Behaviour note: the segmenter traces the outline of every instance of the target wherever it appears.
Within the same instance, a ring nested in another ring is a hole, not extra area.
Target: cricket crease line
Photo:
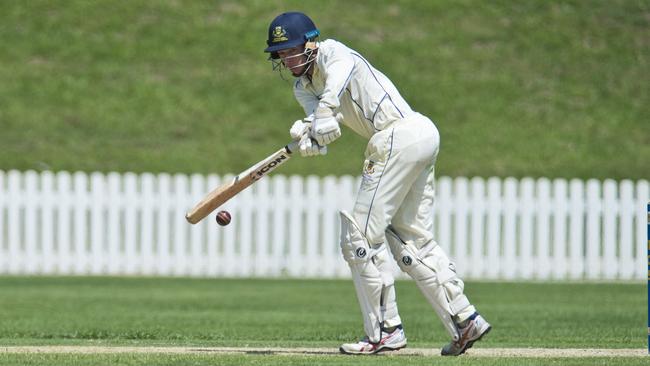
[[[0,346],[0,354],[34,354],[38,353],[59,354],[114,354],[123,353],[146,354],[227,354],[267,355],[341,355],[336,348],[291,348],[269,347],[140,347],[116,346]],[[515,357],[538,358],[571,358],[594,357],[648,357],[648,352],[645,348],[632,349],[573,348],[471,348],[463,357]],[[407,356],[440,356],[440,350],[431,348],[405,348],[398,351],[384,352],[376,355],[382,357]],[[351,357],[342,355],[342,357]]]

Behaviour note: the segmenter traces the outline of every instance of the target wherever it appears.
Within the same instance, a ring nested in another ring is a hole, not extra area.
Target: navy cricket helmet
[[[272,58],[278,58],[277,51],[285,49],[292,48],[312,40],[317,37],[320,33],[311,19],[303,13],[299,12],[287,12],[281,14],[275,18],[269,26],[267,43],[268,47],[263,51],[270,53]]]

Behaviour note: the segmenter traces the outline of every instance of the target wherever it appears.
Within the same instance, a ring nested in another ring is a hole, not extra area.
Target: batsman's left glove
[[[299,149],[301,156],[305,157],[323,155],[327,154],[327,147],[319,145],[315,140],[310,137],[309,133],[311,126],[310,120],[314,117],[310,116],[302,120],[296,120],[290,129],[290,134],[293,140],[299,140]]]

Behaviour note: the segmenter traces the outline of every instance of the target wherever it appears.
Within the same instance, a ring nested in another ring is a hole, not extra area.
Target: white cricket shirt
[[[305,75],[297,79],[294,85],[294,95],[305,111],[306,115],[312,114],[319,105],[333,109],[343,114],[344,119],[342,123],[360,135],[369,139],[376,133],[389,127],[396,121],[415,113],[399,93],[393,83],[383,74],[375,68],[357,52],[337,41],[329,39],[318,43],[318,52],[314,65],[314,69],[311,79]]]

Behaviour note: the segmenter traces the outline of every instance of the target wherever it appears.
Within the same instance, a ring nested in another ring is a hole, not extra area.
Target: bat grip
[[[289,154],[293,153],[297,151],[299,147],[300,141],[301,140],[295,140],[286,145],[285,148]]]

